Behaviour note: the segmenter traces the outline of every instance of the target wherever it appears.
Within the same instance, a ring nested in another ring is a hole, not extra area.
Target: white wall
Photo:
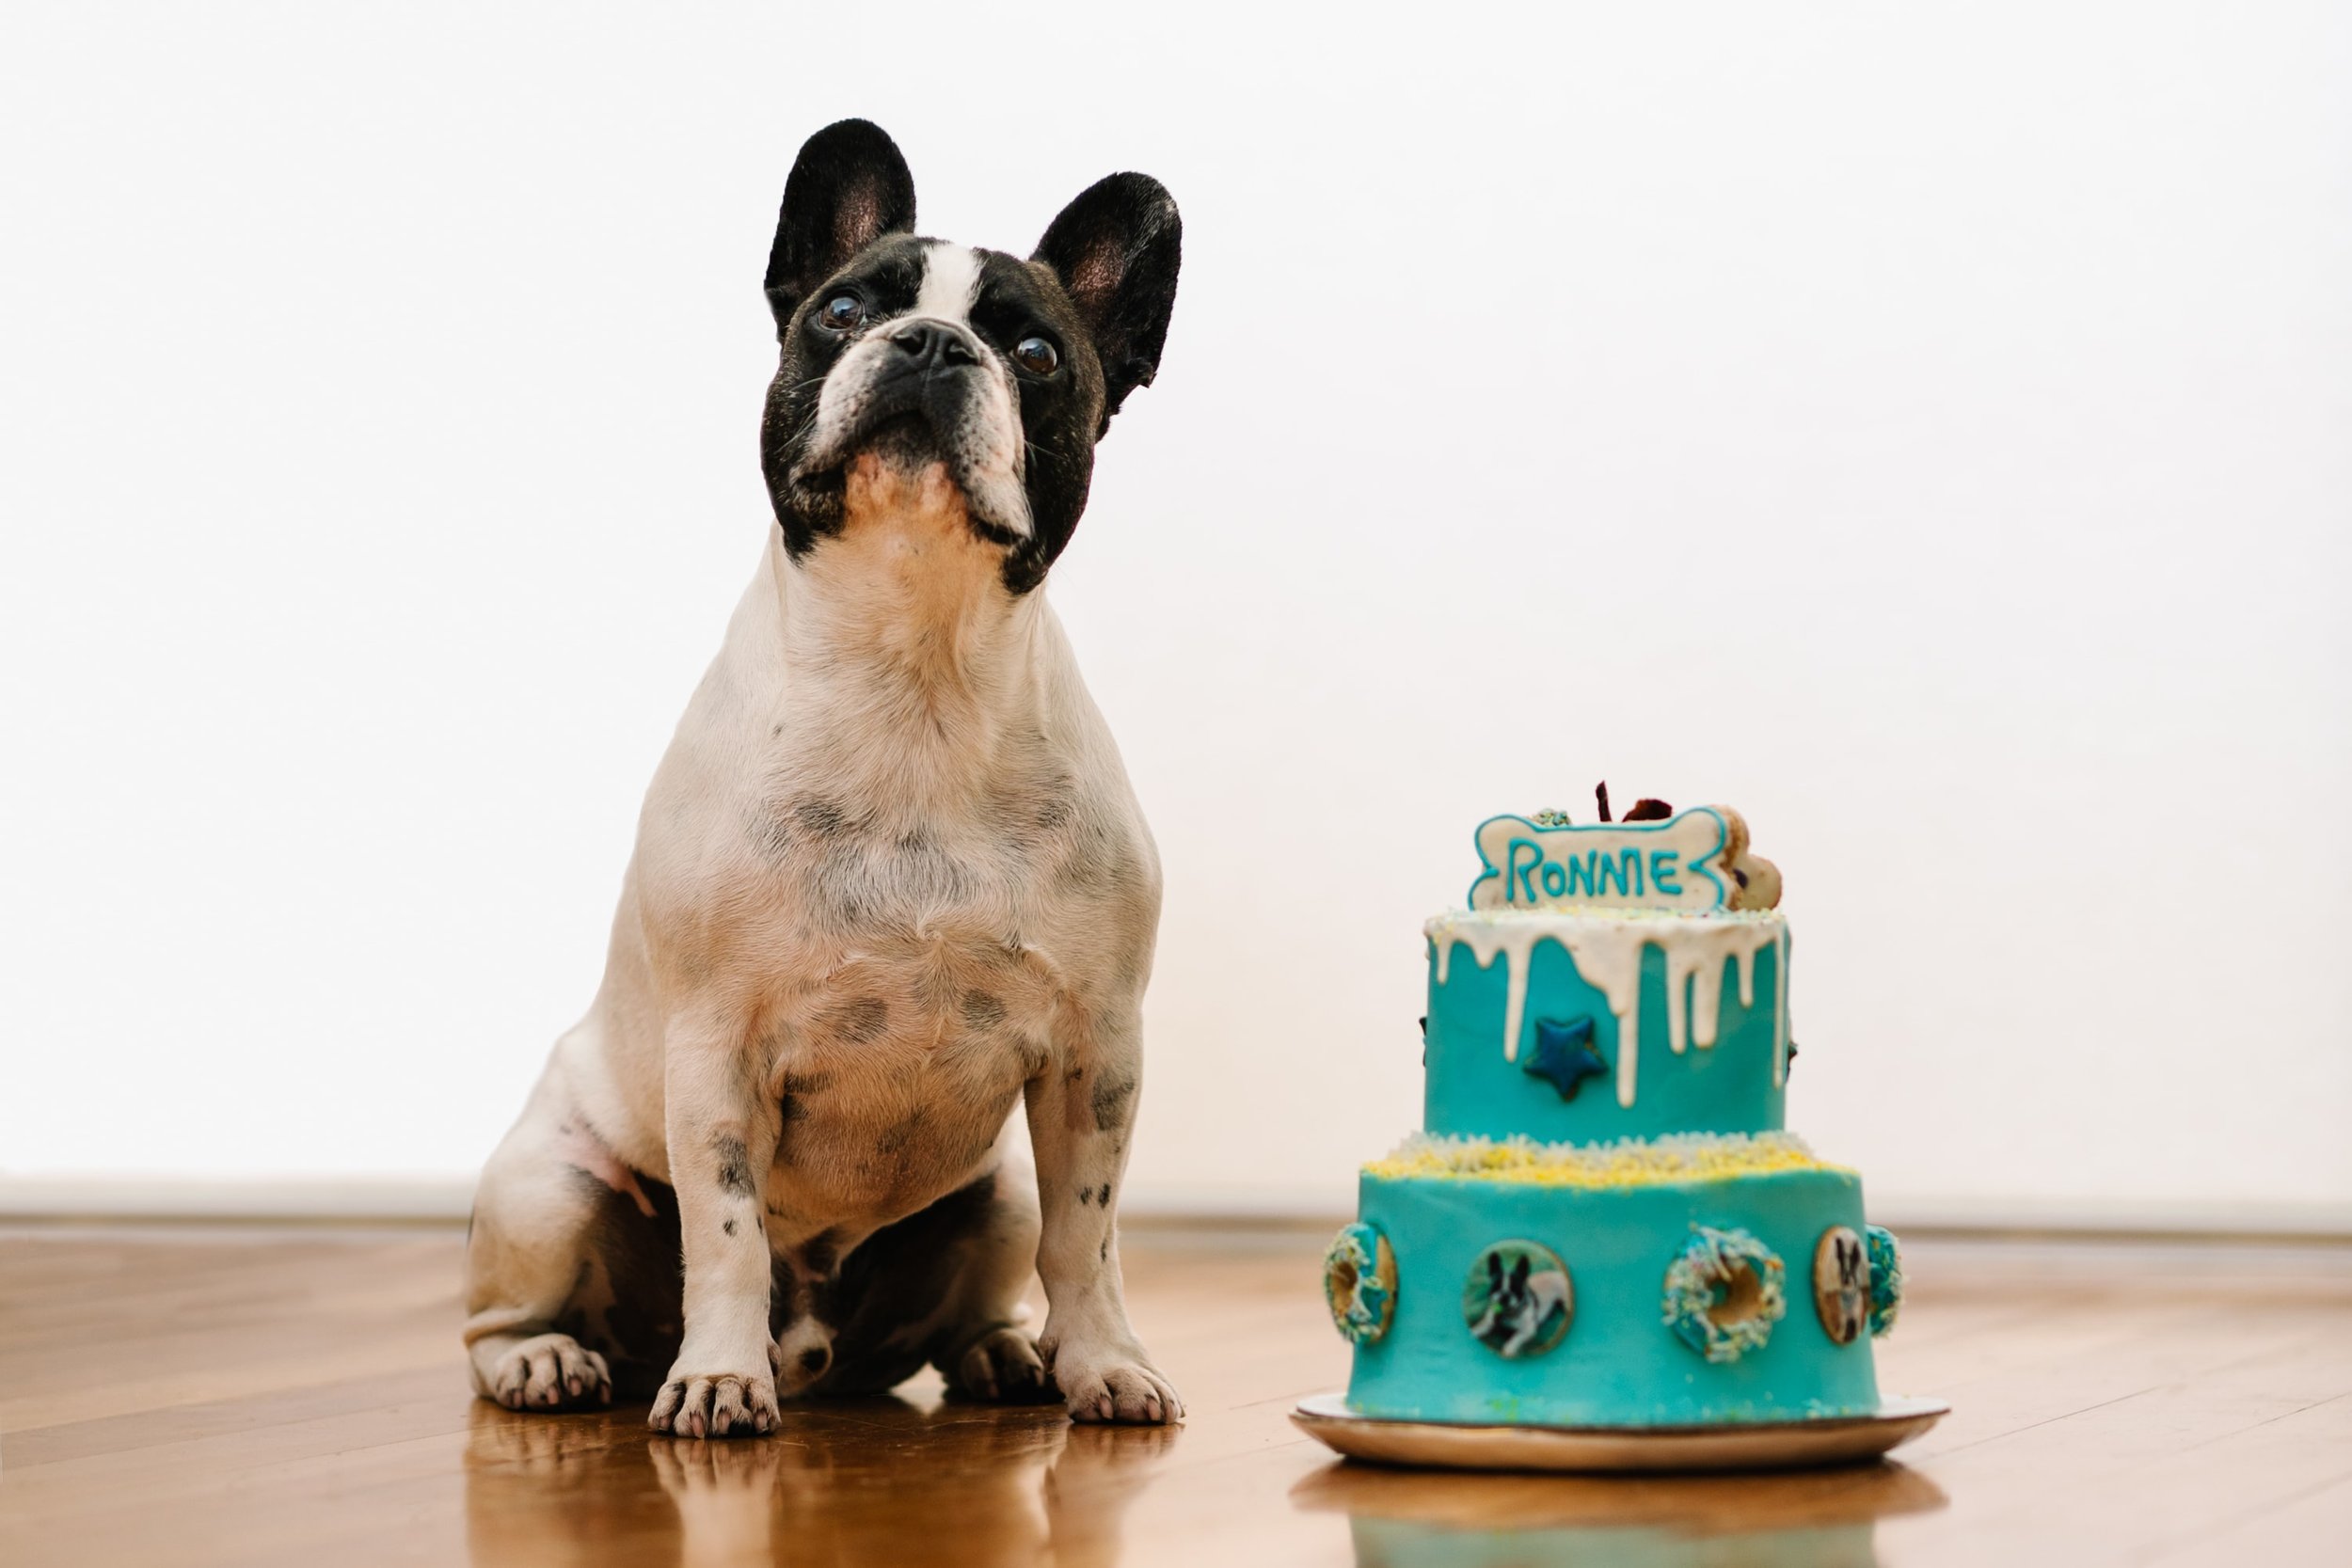
[[[844,113],[879,119],[912,158],[928,231],[1022,248],[1084,183],[1123,166],[1163,176],[1184,206],[1187,266],[1165,368],[1104,447],[1092,510],[1052,585],[1159,832],[1170,880],[1134,1195],[1158,1204],[1342,1208],[1355,1166],[1417,1120],[1420,919],[1462,896],[1479,816],[1615,793],[1736,802],[1788,873],[1799,942],[1795,1122],[1911,1212],[2352,1217],[2352,930],[2335,838],[2351,782],[2352,33],[2340,8],[2116,6],[1427,8],[1404,25],[1085,6],[1028,26],[997,8],[227,8],[14,7],[0,92],[7,299],[0,312],[6,868],[0,879],[0,1169],[18,1177],[462,1176],[499,1136],[551,1038],[587,1001],[641,788],[764,537],[754,430],[773,345],[757,286],[780,184],[802,136]]]

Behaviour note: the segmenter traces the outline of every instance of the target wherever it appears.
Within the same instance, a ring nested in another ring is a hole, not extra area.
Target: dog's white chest
[[[792,813],[801,832],[780,862],[773,970],[764,1011],[768,1079],[777,1096],[782,1129],[770,1192],[787,1214],[882,1224],[953,1190],[981,1169],[1029,1079],[1049,1067],[1057,1013],[1083,1006],[1105,958],[1085,940],[1087,927],[1118,925],[1100,890],[1078,885],[1060,833],[998,837],[977,823],[877,829],[802,805]],[[1066,808],[1047,800],[1037,814],[1053,819]]]
[[[770,1206],[818,1227],[885,1223],[943,1196],[983,1168],[1025,1085],[1088,1041],[1096,1017],[1131,1017],[1148,974],[1160,895],[1156,862],[1128,785],[1050,616],[1003,629],[987,658],[965,649],[954,668],[933,667],[920,619],[866,626],[855,657],[777,660],[763,650],[793,646],[788,628],[838,610],[820,600],[797,623],[755,583],[648,794],[635,869],[638,914],[666,1009],[749,1019],[740,1069],[776,1105],[781,1122]],[[847,539],[848,551],[888,544],[879,533]]]

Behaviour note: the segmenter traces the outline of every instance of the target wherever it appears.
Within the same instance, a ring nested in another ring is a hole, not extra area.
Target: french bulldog
[[[788,176],[764,282],[782,350],[760,431],[772,520],[758,566],[650,784],[619,898],[601,987],[584,1020],[560,1038],[521,1115],[485,1167],[469,1238],[464,1336],[478,1393],[517,1410],[553,1410],[650,1395],[652,1428],[686,1437],[769,1433],[790,1395],[886,1390],[930,1362],[957,1394],[988,1402],[1059,1398],[1079,1421],[1176,1422],[1184,1406],[1129,1327],[1114,1220],[1140,1088],[1141,1021],[1162,896],[1157,853],[1113,743],[1042,588],[1085,509],[1097,443],[1131,391],[1154,380],[1177,290],[1182,226],[1169,193],[1143,174],[1110,175],[1064,208],[1028,258],[916,236],[914,182],[898,147],[875,125],[852,119],[813,135]],[[1037,1339],[1019,1327],[1033,1269],[1049,1306]],[[1024,1108],[1034,1178],[1012,1128]]]
[[[1550,1329],[1553,1318],[1566,1309],[1568,1284],[1566,1276],[1552,1268],[1531,1275],[1531,1259],[1522,1253],[1506,1272],[1500,1254],[1491,1250],[1486,1253],[1487,1296],[1484,1313],[1471,1326],[1471,1335],[1509,1358],[1522,1355]]]

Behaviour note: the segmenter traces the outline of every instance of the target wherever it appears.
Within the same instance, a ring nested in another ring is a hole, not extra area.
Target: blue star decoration
[[[1540,1019],[1534,1022],[1534,1048],[1521,1063],[1522,1071],[1552,1084],[1564,1101],[1573,1101],[1584,1079],[1608,1073],[1609,1064],[1592,1045],[1595,1029],[1593,1018],[1586,1016],[1570,1021]]]

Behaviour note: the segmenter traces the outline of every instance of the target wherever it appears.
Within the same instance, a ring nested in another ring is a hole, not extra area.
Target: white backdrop
[[[592,990],[640,792],[770,526],[754,448],[773,340],[757,286],[784,174],[805,134],[850,112],[881,120],[913,161],[927,231],[1024,250],[1068,196],[1114,167],[1161,175],[1184,208],[1186,267],[1164,370],[1104,446],[1092,508],[1052,586],[1159,833],[1169,880],[1133,1199],[1168,1208],[1340,1210],[1355,1166],[1417,1121],[1422,917],[1461,898],[1482,815],[1645,793],[1739,804],[1788,874],[1799,944],[1794,1123],[1863,1169],[1886,1212],[2352,1224],[2352,930],[2335,837],[2351,784],[2352,25],[2328,6],[1423,8],[1404,23],[1082,6],[1030,24],[1001,8],[140,8],[14,5],[0,46],[7,768],[0,769],[0,1176],[200,1179],[464,1179]]]

